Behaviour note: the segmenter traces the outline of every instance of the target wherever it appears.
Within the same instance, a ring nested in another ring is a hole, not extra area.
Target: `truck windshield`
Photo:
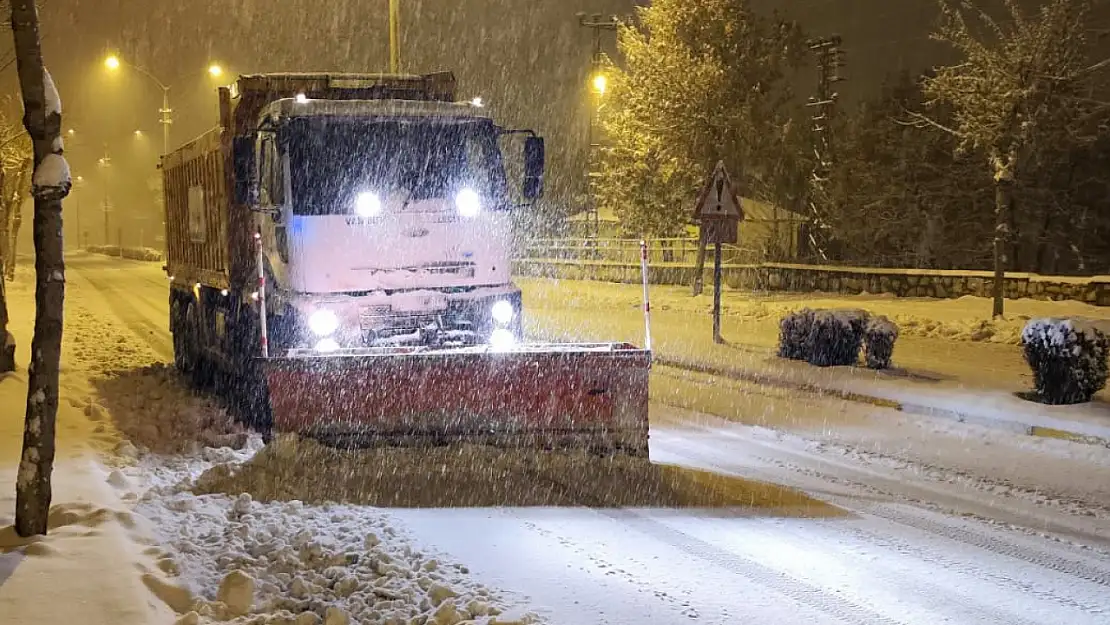
[[[287,128],[287,148],[290,159],[291,186],[294,212],[303,215],[350,214],[358,193],[372,191],[386,197],[401,195],[410,202],[453,197],[463,188],[471,188],[495,205],[505,202],[505,178],[494,126],[488,121],[445,123],[427,120],[370,122],[337,120],[326,118],[305,118],[292,121]]]

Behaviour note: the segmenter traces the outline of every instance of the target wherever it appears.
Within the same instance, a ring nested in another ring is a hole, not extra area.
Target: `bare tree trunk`
[[[996,222],[993,242],[994,266],[993,297],[993,309],[992,316],[997,319],[1004,314],[1005,272],[1009,262],[1007,257],[1009,233],[1009,214],[1011,206],[1013,181],[1008,175],[996,176],[995,187],[995,212]]]
[[[15,370],[14,354],[15,350],[15,341],[8,329],[9,318],[6,297],[6,285],[4,280],[6,251],[3,246],[3,242],[6,238],[7,226],[7,207],[3,197],[4,185],[6,178],[5,172],[0,169],[0,338],[3,342],[3,348],[0,352],[0,373],[10,372]]]
[[[19,77],[25,111],[24,124],[32,140],[34,159],[32,190],[35,206],[33,223],[36,277],[36,307],[34,336],[32,341],[23,447],[16,488],[16,532],[24,537],[46,533],[52,493],[51,481],[55,451],[55,422],[58,402],[59,370],[63,320],[65,270],[62,243],[62,200],[67,194],[71,184],[60,137],[61,107],[57,91],[43,64],[38,29],[38,15],[34,0],[11,0],[11,18]]]
[[[7,187],[8,177],[6,172],[0,170],[0,281],[7,277],[8,249],[11,213],[11,202]]]
[[[18,249],[18,238],[22,220],[23,193],[27,187],[27,178],[34,166],[33,161],[29,158],[21,166],[17,174],[15,183],[12,188],[9,203],[9,220],[7,224],[6,256],[4,260],[5,266],[5,276],[8,281],[14,281]]]

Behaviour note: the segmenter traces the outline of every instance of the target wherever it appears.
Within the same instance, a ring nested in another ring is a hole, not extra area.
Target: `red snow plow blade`
[[[286,356],[263,359],[275,432],[291,432],[309,436],[355,438],[381,444],[413,444],[457,441],[543,448],[576,448],[648,456],[648,385],[652,353],[629,344],[525,344],[506,352],[494,352],[485,347],[442,350],[414,348],[378,348],[344,350],[323,354],[307,350],[291,350]]]

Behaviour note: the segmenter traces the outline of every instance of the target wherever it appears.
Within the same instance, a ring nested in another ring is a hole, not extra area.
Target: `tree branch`
[[[897,123],[904,126],[909,126],[919,128],[930,126],[943,131],[955,137],[963,139],[964,135],[954,129],[935,121],[927,116],[907,109],[902,110],[913,119],[909,121],[905,121],[897,119],[893,120]]]

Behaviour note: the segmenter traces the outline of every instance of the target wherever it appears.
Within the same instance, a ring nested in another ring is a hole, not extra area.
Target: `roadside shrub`
[[[876,370],[890,368],[894,346],[899,334],[898,326],[884,316],[870,317],[866,323],[864,332],[865,360],[867,367]]]
[[[814,312],[812,326],[805,346],[808,363],[820,367],[834,366],[847,366],[857,364],[867,318],[866,311],[846,310],[821,310]]]
[[[1021,334],[1025,359],[1033,371],[1035,391],[1041,401],[1051,405],[1076,404],[1090,401],[1095,394],[1105,387],[1108,377],[1107,356],[1110,349],[1110,341],[1104,333],[1087,320],[1042,318],[1029,320]]]
[[[780,322],[779,350],[778,355],[783,358],[795,360],[806,360],[808,356],[807,343],[813,323],[814,312],[806,308],[801,310],[788,313]]]

